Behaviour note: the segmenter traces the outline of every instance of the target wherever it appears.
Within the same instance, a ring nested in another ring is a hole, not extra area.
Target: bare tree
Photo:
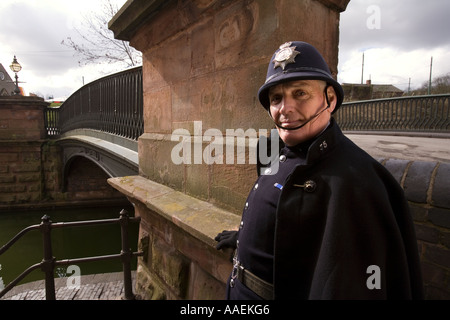
[[[104,0],[101,11],[92,13],[84,18],[80,23],[80,28],[74,28],[80,37],[80,41],[74,40],[70,37],[68,37],[60,43],[75,50],[76,54],[80,56],[79,64],[84,65],[91,63],[121,63],[128,67],[136,66],[142,64],[142,57],[141,53],[130,46],[128,42],[115,39],[112,31],[108,29],[108,23],[118,11],[117,5],[108,0]]]
[[[450,93],[450,73],[437,77],[433,78],[431,86],[431,93],[434,94],[441,94]],[[423,82],[422,86],[412,91],[412,95],[426,95],[428,91],[428,87],[429,85],[428,81],[424,81],[426,82]]]

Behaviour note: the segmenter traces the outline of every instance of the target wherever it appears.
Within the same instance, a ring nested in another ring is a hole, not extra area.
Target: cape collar
[[[300,144],[293,147],[289,147],[293,152],[297,152],[306,153],[306,163],[309,164],[313,163],[317,160],[333,150],[340,139],[343,135],[339,127],[333,117],[332,117],[328,126],[324,131],[314,138],[310,140]],[[280,150],[286,147],[283,141],[280,138]]]

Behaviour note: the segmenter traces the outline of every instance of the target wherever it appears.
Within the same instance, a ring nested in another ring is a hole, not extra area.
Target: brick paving
[[[123,294],[123,272],[118,272],[116,273],[110,273],[89,275],[81,276],[80,286],[72,288],[67,286],[67,278],[55,278],[56,300],[117,300],[122,298]],[[15,287],[4,296],[0,300],[45,300],[45,284],[43,280],[33,282],[20,285]],[[133,287],[134,289],[135,272],[132,272]]]

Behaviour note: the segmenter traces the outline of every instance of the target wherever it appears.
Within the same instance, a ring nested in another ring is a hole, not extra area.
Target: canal
[[[102,225],[52,229],[52,241],[53,255],[57,260],[114,254],[121,253],[121,233],[119,224]],[[0,248],[27,226],[40,224],[43,214],[50,215],[52,222],[63,222],[118,218],[121,210],[126,209],[131,217],[135,215],[133,207],[116,206],[112,207],[84,208],[62,208],[47,210],[0,212]],[[40,230],[33,230],[26,234],[4,253],[0,257],[0,289],[12,281],[31,265],[38,263],[43,259],[43,253],[42,236]],[[120,259],[102,261],[81,263],[77,265],[82,275],[123,271]],[[129,223],[129,242],[132,250],[136,252],[137,248],[139,223]],[[39,269],[33,271],[22,280],[20,284],[32,281],[44,279],[44,273]],[[67,272],[67,266],[60,266],[55,269],[55,278],[59,277],[70,276],[71,272]],[[132,261],[132,270],[136,270],[136,257]]]

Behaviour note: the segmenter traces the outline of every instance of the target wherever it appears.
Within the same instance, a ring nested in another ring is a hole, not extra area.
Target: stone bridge
[[[153,1],[135,0],[128,2],[109,24],[118,39],[126,40],[143,53],[143,67],[133,68],[98,80],[79,89],[58,109],[48,108],[41,99],[26,97],[0,97],[0,208],[54,205],[125,198],[135,206],[135,214],[142,217],[138,247],[146,253],[138,262],[136,292],[146,299],[222,299],[231,267],[228,253],[215,251],[214,235],[223,230],[237,228],[247,193],[256,177],[254,165],[249,162],[257,137],[244,135],[248,128],[271,128],[271,124],[254,97],[262,82],[270,56],[283,39],[301,38],[315,45],[323,53],[333,72],[337,72],[338,27],[340,11],[345,10],[348,0],[317,0],[292,2],[244,1]],[[441,95],[367,101],[344,104],[335,117],[347,136],[386,166],[404,189],[412,210],[419,246],[427,299],[450,299],[450,265],[450,130],[449,95]],[[175,164],[171,157],[174,148],[181,143],[188,144],[194,155],[196,149],[203,154],[213,139],[212,129],[223,133],[230,129],[242,128],[244,133],[223,141],[222,150],[238,139],[245,138],[245,164],[236,164],[195,162]],[[305,22],[300,28],[287,22],[295,18]],[[178,139],[172,139],[174,130],[185,133]],[[197,121],[203,123],[200,130],[194,129]]]

